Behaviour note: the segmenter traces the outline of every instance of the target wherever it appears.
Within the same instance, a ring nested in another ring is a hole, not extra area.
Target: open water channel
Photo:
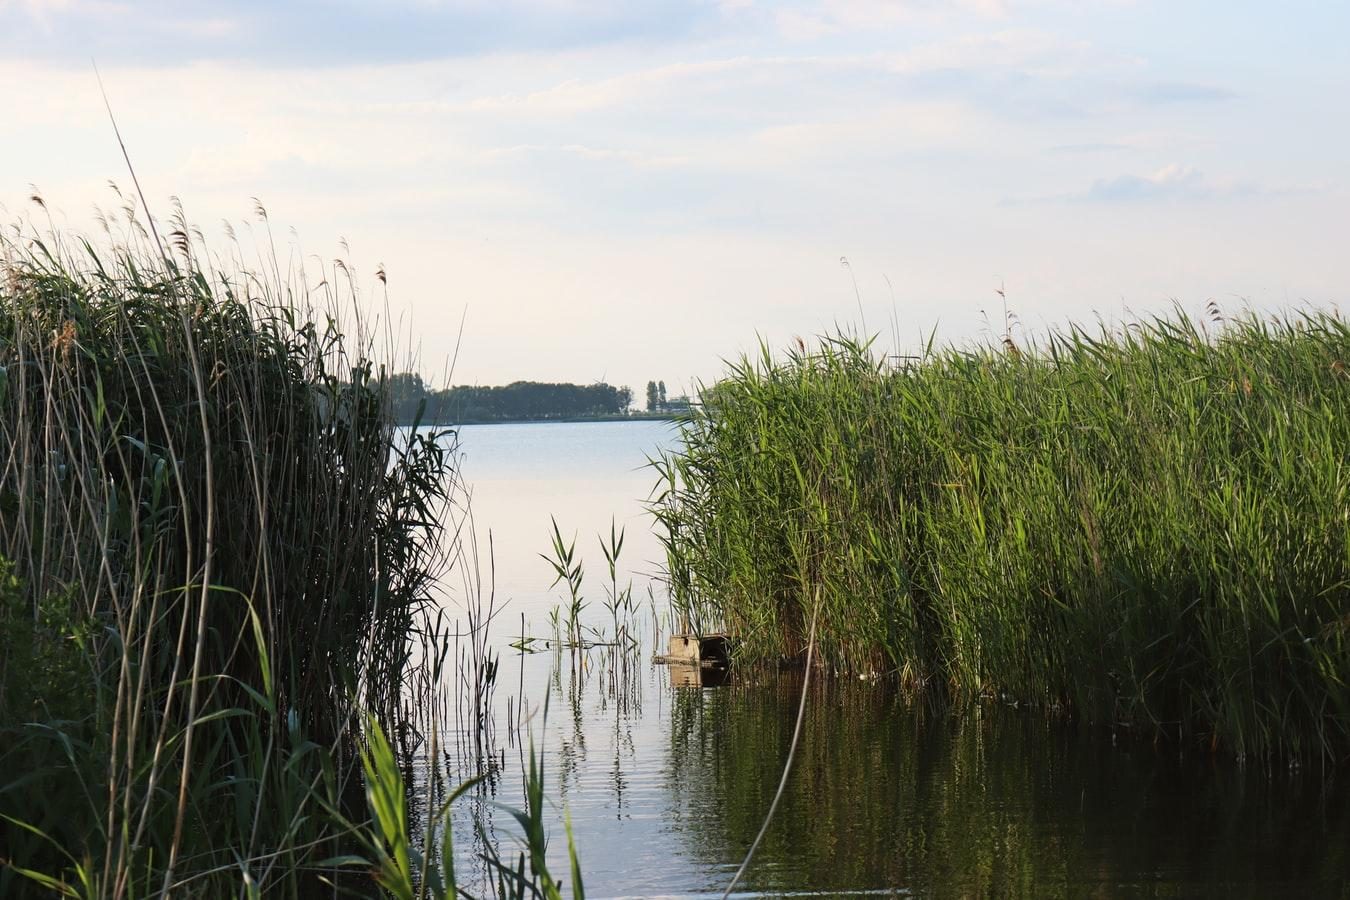
[[[460,431],[464,478],[470,487],[484,592],[493,587],[497,615],[489,639],[498,663],[486,780],[457,803],[453,818],[461,878],[482,878],[484,841],[514,856],[516,825],[498,805],[523,806],[522,772],[529,734],[544,751],[554,874],[567,876],[564,810],[570,817],[589,897],[719,897],[759,829],[777,786],[797,713],[801,673],[734,672],[728,684],[712,687],[673,683],[670,669],[652,663],[654,619],[667,613],[658,573],[663,552],[641,505],[654,481],[646,456],[679,440],[671,425],[658,422],[609,423],[471,426]],[[1018,709],[993,706],[954,712],[912,704],[887,686],[821,678],[811,686],[799,752],[783,800],[749,873],[733,896],[1254,896],[1350,896],[1350,774],[1304,769],[1259,770]],[[611,515],[625,531],[621,583],[632,582],[643,649],[622,662],[606,650],[521,653],[509,646],[522,634],[551,639],[550,610],[565,598],[547,562],[552,515],[584,561],[585,622],[613,630],[603,604],[608,576],[597,536],[609,532]],[[452,780],[474,774],[480,766],[467,722],[446,721],[439,755]],[[453,571],[447,584],[447,614],[463,618],[463,580]],[[412,780],[424,782],[428,757],[424,744]],[[493,567],[486,565],[490,529]]]

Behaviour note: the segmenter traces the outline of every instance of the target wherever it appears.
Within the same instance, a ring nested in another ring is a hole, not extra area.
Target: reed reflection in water
[[[1350,886],[1350,799],[1344,785],[1317,773],[1259,772],[1205,759],[1178,759],[1174,750],[1132,744],[1126,736],[1076,728],[1040,713],[988,705],[954,713],[913,705],[885,687],[826,679],[812,688],[794,773],[749,879],[751,889],[769,893],[803,888],[844,892],[886,888],[929,896],[1279,896],[1342,895]],[[706,858],[735,859],[753,839],[775,791],[796,715],[800,673],[768,673],[718,689],[676,692],[672,710],[668,780],[674,824]]]

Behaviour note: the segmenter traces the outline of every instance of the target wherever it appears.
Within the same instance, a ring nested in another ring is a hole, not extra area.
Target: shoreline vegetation
[[[450,652],[458,627],[437,613],[450,569],[466,578],[460,519],[465,513],[453,433],[440,428],[401,435],[389,414],[388,337],[367,331],[349,271],[340,259],[320,282],[262,250],[262,272],[241,261],[253,253],[209,254],[178,212],[164,248],[127,203],[117,222],[129,237],[98,249],[79,236],[16,231],[0,235],[0,774],[0,895],[128,898],[150,896],[457,896],[448,813],[454,792],[435,763],[428,772],[423,823],[410,822],[405,762],[418,745],[437,761]],[[560,896],[544,860],[543,768],[531,749],[525,810],[509,810],[524,831],[519,858],[484,849],[498,897]],[[477,662],[469,673],[481,694],[492,686]]]
[[[672,419],[688,411],[688,397],[666,398],[664,382],[650,383],[645,411],[632,409],[633,393],[627,386],[617,387],[601,382],[588,385],[519,381],[501,386],[480,386],[460,385],[438,390],[430,388],[418,374],[404,372],[392,375],[388,380],[391,414],[397,424],[406,426],[428,421],[453,423],[459,425],[549,422],[621,421],[631,419]]]
[[[678,421],[685,414],[676,412],[660,413],[631,412],[626,414],[573,416],[554,416],[531,418],[474,419],[452,419],[453,427],[485,425],[558,424],[658,421]],[[416,417],[409,417],[396,423],[403,427],[409,427],[417,423]]]
[[[867,342],[839,334],[733,364],[724,379],[704,389],[683,428],[684,448],[656,461],[662,477],[652,507],[663,527],[676,610],[696,631],[731,631],[741,663],[783,661],[804,654],[809,621],[818,614],[818,654],[826,667],[851,676],[896,678],[912,692],[955,698],[981,698],[1062,710],[1083,721],[1238,757],[1345,759],[1350,746],[1350,326],[1331,313],[1227,321],[1213,306],[1205,323],[1178,315],[1090,333],[1074,327],[1028,347],[1005,339],[971,349],[928,350],[914,361],[882,359]]]

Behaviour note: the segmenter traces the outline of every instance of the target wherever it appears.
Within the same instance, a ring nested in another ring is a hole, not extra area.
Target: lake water
[[[758,830],[776,789],[796,718],[801,673],[741,672],[718,688],[672,684],[670,671],[651,662],[653,618],[666,612],[658,574],[662,551],[641,506],[655,475],[644,467],[648,455],[678,440],[665,422],[465,426],[460,438],[485,583],[489,529],[495,565],[496,618],[489,638],[499,661],[487,762],[476,760],[469,728],[445,728],[440,756],[453,780],[487,770],[489,777],[457,803],[453,817],[461,875],[481,879],[484,840],[514,854],[515,825],[497,803],[521,807],[526,733],[545,751],[554,874],[566,876],[563,809],[569,813],[590,897],[720,897]],[[1072,724],[1034,712],[992,706],[954,713],[909,703],[885,686],[819,678],[811,687],[798,757],[774,821],[737,896],[1350,896],[1350,795],[1343,777],[1307,770],[1260,771]],[[521,654],[509,646],[522,634],[551,638],[550,609],[563,600],[547,561],[553,516],[585,561],[585,622],[613,631],[602,603],[608,577],[596,535],[609,532],[611,516],[627,531],[621,564],[643,609],[633,623],[648,644],[625,663],[601,647],[582,654],[554,651]],[[463,581],[453,572],[447,583],[449,614],[463,617]],[[425,745],[410,775],[421,786],[428,770]]]

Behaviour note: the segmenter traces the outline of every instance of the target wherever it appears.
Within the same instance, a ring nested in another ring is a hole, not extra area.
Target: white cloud
[[[1209,197],[1213,192],[1213,187],[1206,182],[1201,172],[1196,168],[1173,163],[1146,175],[1127,174],[1108,179],[1099,180],[1083,195],[1083,199],[1100,202],[1113,202],[1143,200]]]
[[[1129,61],[1094,46],[1091,42],[1033,29],[1009,29],[995,32],[981,32],[933,42],[887,57],[887,67],[892,71],[907,74],[953,70],[983,70],[1006,69],[1052,77],[1065,77],[1088,69],[1097,72],[1129,65]]]
[[[1145,175],[1127,174],[1097,180],[1089,189],[1073,198],[1095,203],[1124,203],[1157,201],[1207,200],[1264,193],[1263,189],[1254,184],[1235,181],[1217,182],[1208,178],[1196,167],[1173,163]]]
[[[616,162],[639,168],[662,168],[685,165],[689,162],[688,156],[674,155],[654,155],[631,150],[594,147],[577,144],[569,144],[559,148],[564,152],[570,153],[584,159],[601,162]]]
[[[1269,184],[1236,178],[1212,178],[1195,166],[1172,163],[1145,174],[1129,173],[1096,179],[1084,190],[1003,201],[1005,207],[1050,202],[1067,202],[1106,205],[1197,202],[1259,198],[1286,198],[1318,195],[1329,196],[1337,190],[1331,183]],[[1131,148],[1127,143],[1053,147],[1051,153],[1080,153],[1090,156]]]
[[[986,18],[1004,17],[1008,11],[1008,3],[1003,0],[954,0],[944,3],[931,0],[822,0],[818,2],[776,10],[776,22],[782,37],[793,41],[812,40],[831,34],[850,31],[889,28],[917,23],[931,24],[969,15]]]

